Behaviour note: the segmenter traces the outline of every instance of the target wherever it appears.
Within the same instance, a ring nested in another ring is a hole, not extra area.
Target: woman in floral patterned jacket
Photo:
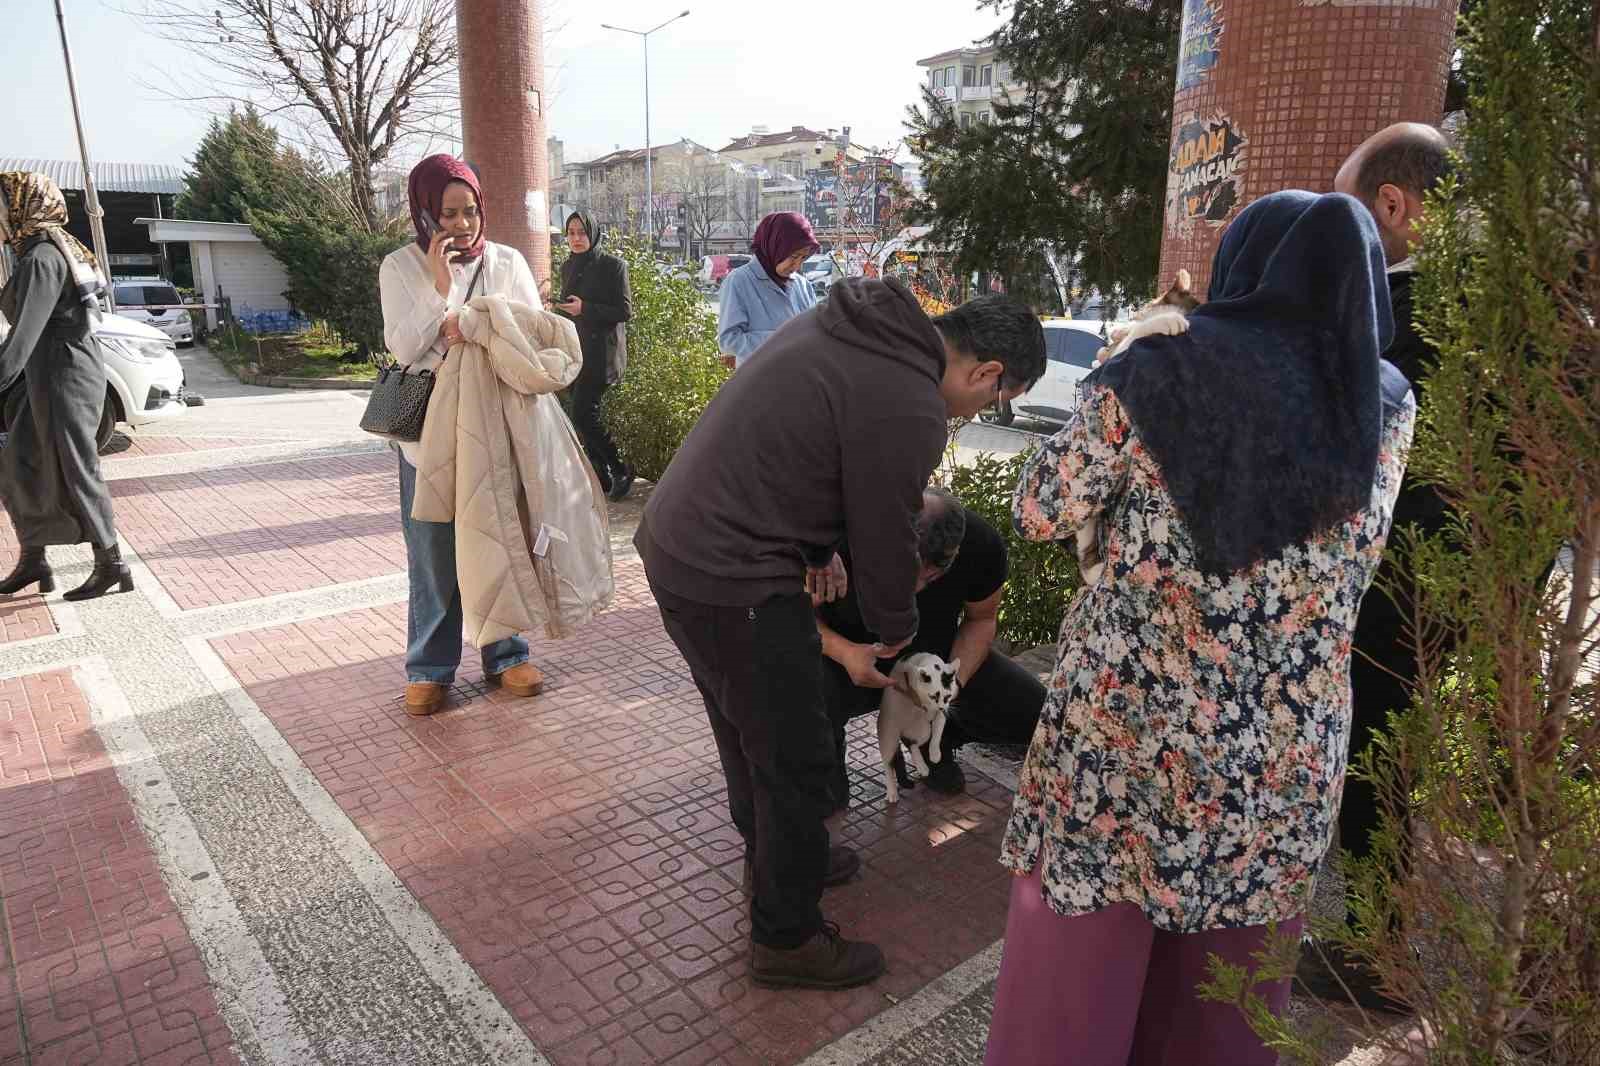
[[[1254,202],[1233,221],[1215,257],[1208,302],[1191,315],[1187,333],[1143,339],[1088,378],[1075,419],[1031,459],[1018,486],[1014,517],[1029,539],[1070,541],[1091,526],[1106,566],[1067,610],[1046,706],[1024,767],[1001,859],[1016,875],[987,1060],[988,1066],[1247,1066],[1276,1063],[1233,1006],[1202,1002],[1196,993],[1211,954],[1248,967],[1271,922],[1291,935],[1299,928],[1341,795],[1350,718],[1349,664],[1356,613],[1383,551],[1416,412],[1406,379],[1379,358],[1392,333],[1382,251],[1373,221],[1357,200],[1285,191]],[[1262,990],[1277,1011],[1288,1003],[1285,982]]]

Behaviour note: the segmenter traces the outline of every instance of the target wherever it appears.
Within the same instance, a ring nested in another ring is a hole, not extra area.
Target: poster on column
[[[1185,0],[1178,69],[1177,90],[1181,92],[1196,87],[1208,76],[1219,61],[1223,26],[1221,14],[1222,0]]]
[[[1192,112],[1179,123],[1170,158],[1167,193],[1168,228],[1174,232],[1185,232],[1200,222],[1216,228],[1225,223],[1242,203],[1242,185],[1247,139],[1228,114],[1215,113],[1206,118]]]

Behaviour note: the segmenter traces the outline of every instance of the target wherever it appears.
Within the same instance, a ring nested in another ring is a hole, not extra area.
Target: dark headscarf
[[[485,207],[478,176],[468,163],[442,152],[425,158],[414,167],[408,178],[408,199],[417,242],[424,253],[428,252],[431,240],[422,220],[422,212],[427,211],[436,222],[442,214],[442,200],[446,185],[457,180],[470,188],[476,200],[479,214],[478,230],[472,244],[454,255],[456,261],[474,260],[484,252],[486,225]]]
[[[760,220],[752,239],[752,252],[768,275],[781,286],[786,286],[789,279],[780,276],[776,269],[778,265],[800,250],[805,249],[812,253],[821,250],[810,225],[803,215],[793,212],[771,213]]]
[[[1087,379],[1113,389],[1143,443],[1162,471],[1167,488],[1194,538],[1201,568],[1213,575],[1240,571],[1339,523],[1369,504],[1377,464],[1384,403],[1403,400],[1408,383],[1379,357],[1394,334],[1384,257],[1375,223],[1359,202],[1345,195],[1284,191],[1261,198],[1247,207],[1229,227],[1215,255],[1208,301],[1190,315],[1188,333],[1142,339]]]
[[[571,252],[561,266],[562,299],[574,294],[581,279],[588,268],[597,258],[600,233],[599,228],[587,213],[574,211],[567,218],[563,226],[563,233],[567,232],[573,219],[579,220],[590,240],[589,250],[580,254]]]

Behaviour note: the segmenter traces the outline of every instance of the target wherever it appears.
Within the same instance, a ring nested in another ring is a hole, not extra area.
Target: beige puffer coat
[[[569,420],[553,393],[574,381],[583,363],[578,338],[571,321],[498,294],[476,297],[459,312],[465,343],[455,345],[438,371],[422,434],[412,518],[416,520],[455,523],[457,569],[467,637],[477,647],[541,627],[550,638],[562,638],[611,604],[615,593],[605,496]]]

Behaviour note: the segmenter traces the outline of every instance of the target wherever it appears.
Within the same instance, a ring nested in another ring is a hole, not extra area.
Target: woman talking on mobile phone
[[[386,257],[379,272],[385,339],[390,354],[410,372],[436,371],[452,344],[462,341],[458,311],[472,296],[497,294],[536,308],[542,307],[537,284],[525,259],[516,249],[484,240],[484,205],[477,175],[465,162],[443,153],[423,159],[409,174],[408,198],[416,239]],[[463,607],[457,579],[455,522],[431,522],[412,519],[420,444],[397,441],[402,528],[407,552],[409,590],[406,709],[412,715],[429,715],[440,709],[460,662],[463,639]],[[529,649],[524,637],[514,636],[485,645],[481,650],[485,678],[518,696],[533,696],[542,689],[543,674],[528,661]]]

